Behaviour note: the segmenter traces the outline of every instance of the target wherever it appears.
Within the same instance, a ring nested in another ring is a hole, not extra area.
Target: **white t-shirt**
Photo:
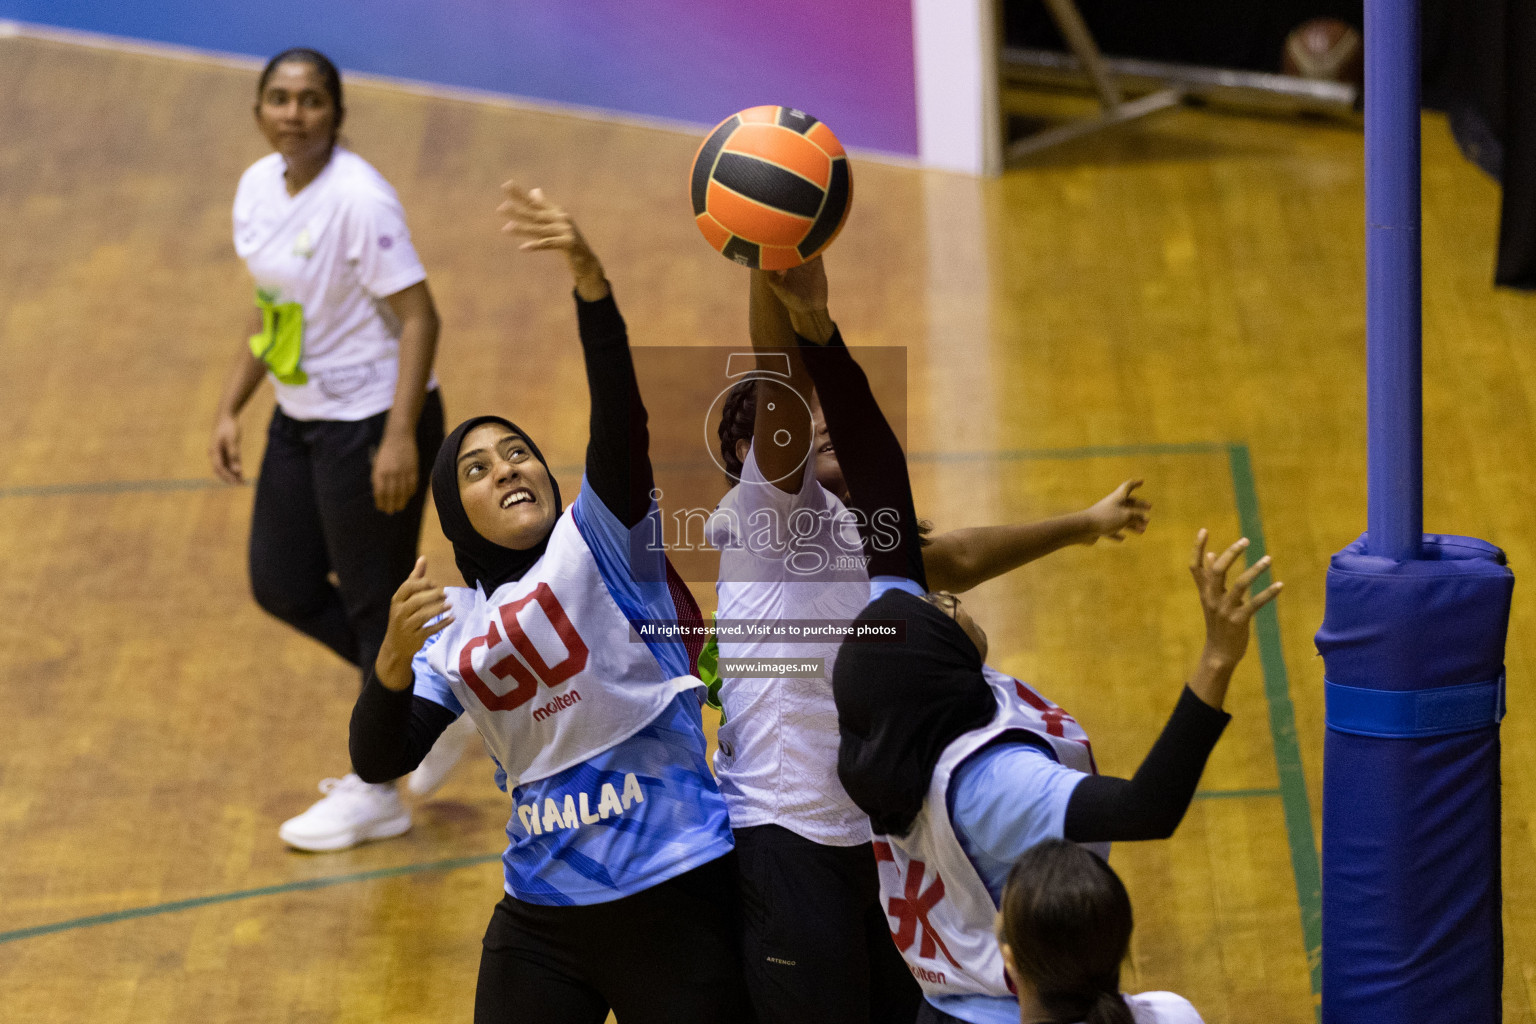
[[[720,697],[725,716],[715,762],[717,777],[735,828],[774,823],[822,845],[852,847],[871,840],[869,821],[848,796],[836,773],[839,735],[831,682],[839,642],[722,641],[718,645],[721,658],[772,658],[823,659],[822,678],[723,678]],[[869,601],[869,583],[856,524],[843,503],[815,480],[813,460],[807,458],[799,491],[789,495],[764,479],[753,452],[748,453],[739,484],[723,498],[709,522],[709,543],[722,551],[717,613],[718,619],[778,620],[782,619],[853,620]]]
[[[426,279],[426,273],[412,245],[401,204],[391,185],[364,159],[338,146],[323,171],[295,196],[289,196],[284,180],[285,162],[277,152],[260,159],[241,176],[233,208],[234,246],[253,276],[257,289],[275,303],[297,302],[303,309],[304,333],[300,368],[308,378],[305,384],[283,384],[273,377],[279,407],[294,419],[356,421],[378,414],[392,407],[398,375],[399,324],[385,298]]]

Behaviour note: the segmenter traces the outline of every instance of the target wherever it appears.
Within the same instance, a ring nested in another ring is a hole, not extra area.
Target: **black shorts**
[[[742,901],[743,965],[758,1024],[913,1024],[922,1001],[921,991],[894,944],[880,899],[875,857],[870,843],[852,847],[825,846],[774,824],[735,829]]]
[[[603,1024],[610,1008],[620,1024],[741,1024],[751,1021],[738,956],[734,855],[728,855],[639,893],[613,901],[585,906],[538,906],[506,896],[496,907],[484,938],[474,1012],[474,1024]]]

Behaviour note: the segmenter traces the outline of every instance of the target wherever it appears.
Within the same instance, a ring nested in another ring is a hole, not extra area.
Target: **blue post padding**
[[[1325,619],[1316,639],[1329,684],[1329,723],[1324,746],[1322,1018],[1325,1024],[1425,1021],[1495,1024],[1501,1019],[1502,951],[1498,716],[1502,713],[1503,652],[1514,579],[1499,549],[1475,539],[1425,534],[1420,560],[1400,561],[1369,555],[1365,536],[1334,556],[1328,574]]]
[[[1420,34],[1418,0],[1368,0],[1364,3],[1367,374],[1368,404],[1367,511],[1371,553],[1401,560],[1419,558],[1415,548],[1422,530],[1421,264],[1420,149]]]

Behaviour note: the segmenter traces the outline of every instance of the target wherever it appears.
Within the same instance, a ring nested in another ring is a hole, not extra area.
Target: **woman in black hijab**
[[[849,794],[871,818],[894,939],[927,996],[919,1021],[1017,1019],[1018,1012],[991,929],[1009,867],[1026,848],[1052,836],[1084,843],[1166,838],[1183,817],[1211,750],[1230,717],[1221,710],[1229,681],[1248,644],[1250,619],[1281,589],[1278,582],[1249,598],[1248,589],[1270,563],[1262,557],[1227,586],[1227,573],[1249,542],[1240,539],[1219,555],[1206,551],[1207,532],[1198,531],[1190,562],[1206,625],[1205,651],[1160,736],[1131,780],[1097,775],[1086,736],[1072,718],[1027,685],[986,666],[987,637],[953,594],[927,592],[905,455],[826,309],[826,277],[820,259],[777,275],[774,285],[790,316],[861,523],[896,517],[900,542],[882,549],[878,532],[866,533],[872,599],[855,624],[899,620],[905,634],[895,642],[850,642],[838,653],[833,682],[840,729],[839,776]]]
[[[513,803],[504,862],[505,890],[484,938],[475,1010],[477,1024],[523,1021],[600,1024],[611,1010],[620,1022],[734,1022],[745,1017],[745,996],[736,949],[732,839],[723,802],[708,769],[694,657],[681,643],[630,642],[638,620],[701,621],[696,605],[650,537],[658,536],[647,426],[623,323],[600,263],[567,213],[541,195],[509,183],[503,211],[525,250],[553,249],[565,254],[575,283],[577,317],[592,403],[583,485],[569,506],[530,432],[505,418],[480,415],[450,433],[437,456],[431,480],[439,517],[468,587],[445,590],[428,580],[424,558],[393,598],[388,636],[353,715],[351,745],[355,772],[366,781],[393,778],[413,768],[447,724],[466,713],[477,725]]]

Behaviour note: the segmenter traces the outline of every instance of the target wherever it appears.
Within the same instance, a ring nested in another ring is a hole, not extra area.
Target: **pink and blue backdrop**
[[[798,107],[829,123],[847,146],[908,156],[918,155],[911,0],[344,0],[146,0],[0,0],[0,18],[264,58],[295,44],[320,48],[346,69],[708,126],[745,107],[770,102]]]

